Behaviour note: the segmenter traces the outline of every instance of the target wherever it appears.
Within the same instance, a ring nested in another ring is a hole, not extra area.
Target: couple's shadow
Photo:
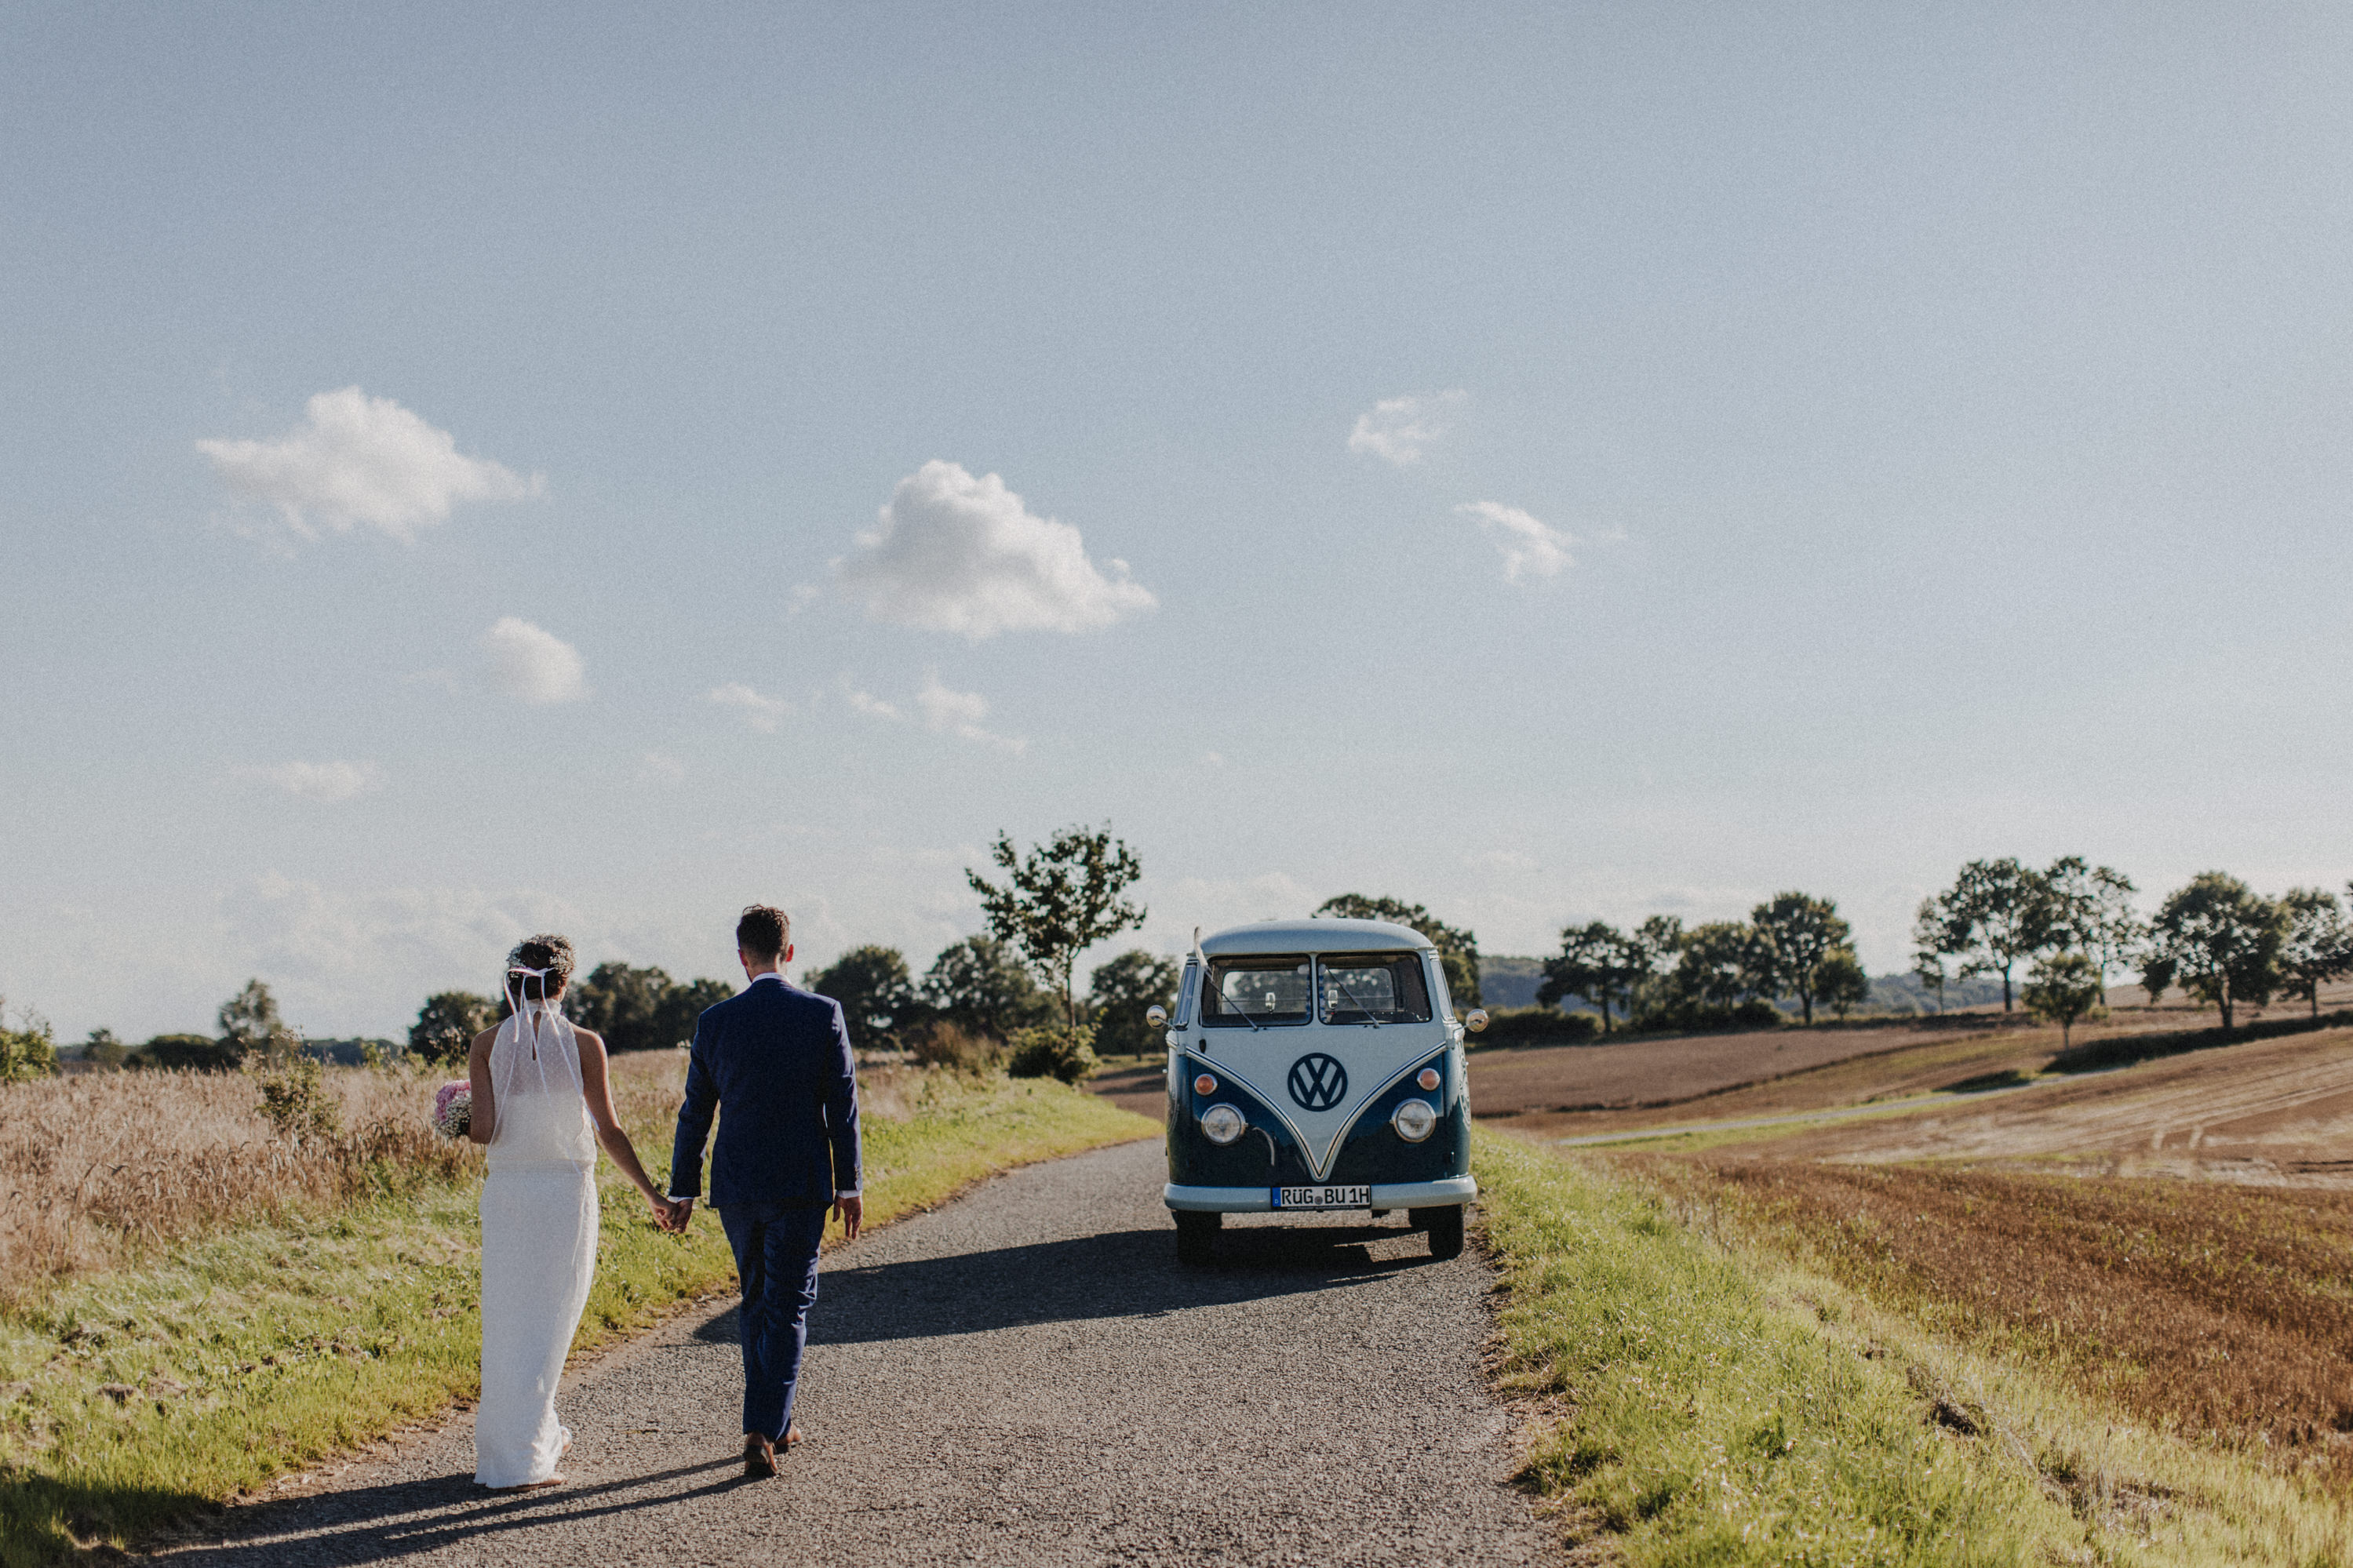
[[[811,1345],[854,1344],[974,1333],[1059,1322],[1156,1317],[1193,1309],[1309,1293],[1379,1278],[1430,1261],[1417,1246],[1409,1258],[1376,1257],[1373,1244],[1405,1235],[1398,1226],[1319,1224],[1228,1228],[1219,1234],[1212,1265],[1192,1269],[1176,1262],[1173,1230],[1166,1226],[1103,1232],[1079,1237],[856,1268],[828,1267],[821,1278],[819,1304],[810,1316]],[[738,1342],[737,1313],[732,1309],[696,1329],[694,1337],[706,1342]]]
[[[1377,1256],[1375,1244],[1402,1236],[1397,1226],[1314,1224],[1278,1227],[1232,1227],[1220,1234],[1213,1266],[1190,1269],[1177,1264],[1171,1228],[1139,1228],[972,1253],[825,1270],[808,1335],[812,1346],[871,1344],[1061,1322],[1157,1317],[1187,1310],[1303,1294],[1378,1279],[1429,1262],[1417,1245],[1407,1257]],[[290,1558],[308,1563],[354,1564],[389,1561],[470,1541],[491,1544],[508,1532],[688,1501],[743,1485],[739,1458],[730,1456],[698,1464],[538,1492],[486,1495],[461,1473],[259,1504],[237,1510],[236,1539],[178,1549],[172,1562],[210,1568]],[[691,1331],[704,1344],[738,1343],[738,1312],[733,1306]],[[300,1533],[282,1547],[254,1540],[283,1531]]]

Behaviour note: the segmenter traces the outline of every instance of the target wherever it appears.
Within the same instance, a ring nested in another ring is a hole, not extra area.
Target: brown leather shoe
[[[767,1439],[755,1435],[747,1435],[744,1440],[744,1474],[747,1479],[765,1479],[776,1476],[778,1471],[774,1447]]]

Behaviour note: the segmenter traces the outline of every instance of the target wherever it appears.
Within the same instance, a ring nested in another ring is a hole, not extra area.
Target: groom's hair
[[[736,941],[740,950],[756,959],[780,958],[789,942],[790,918],[781,910],[771,906],[756,904],[744,910],[736,930]]]

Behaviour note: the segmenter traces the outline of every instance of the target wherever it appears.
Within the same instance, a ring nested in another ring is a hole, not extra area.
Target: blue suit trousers
[[[737,1265],[742,1291],[739,1322],[745,1382],[743,1431],[781,1443],[788,1426],[806,1343],[807,1312],[818,1294],[818,1258],[828,1208],[754,1203],[728,1205],[718,1211]]]

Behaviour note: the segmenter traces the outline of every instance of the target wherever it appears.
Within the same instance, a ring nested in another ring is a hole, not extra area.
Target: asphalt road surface
[[[1477,1373],[1491,1276],[1475,1255],[1434,1264],[1420,1237],[1356,1215],[1229,1220],[1216,1268],[1180,1269],[1160,1192],[1164,1156],[1153,1141],[1024,1169],[828,1256],[797,1415],[808,1437],[771,1480],[741,1478],[739,1356],[733,1310],[691,1313],[568,1377],[558,1407],[576,1435],[564,1489],[500,1497],[473,1487],[470,1415],[341,1472],[312,1494],[233,1508],[164,1555],[181,1568],[309,1564],[792,1564],[1520,1563],[1558,1561],[1556,1541],[1509,1481],[1511,1426]]]

